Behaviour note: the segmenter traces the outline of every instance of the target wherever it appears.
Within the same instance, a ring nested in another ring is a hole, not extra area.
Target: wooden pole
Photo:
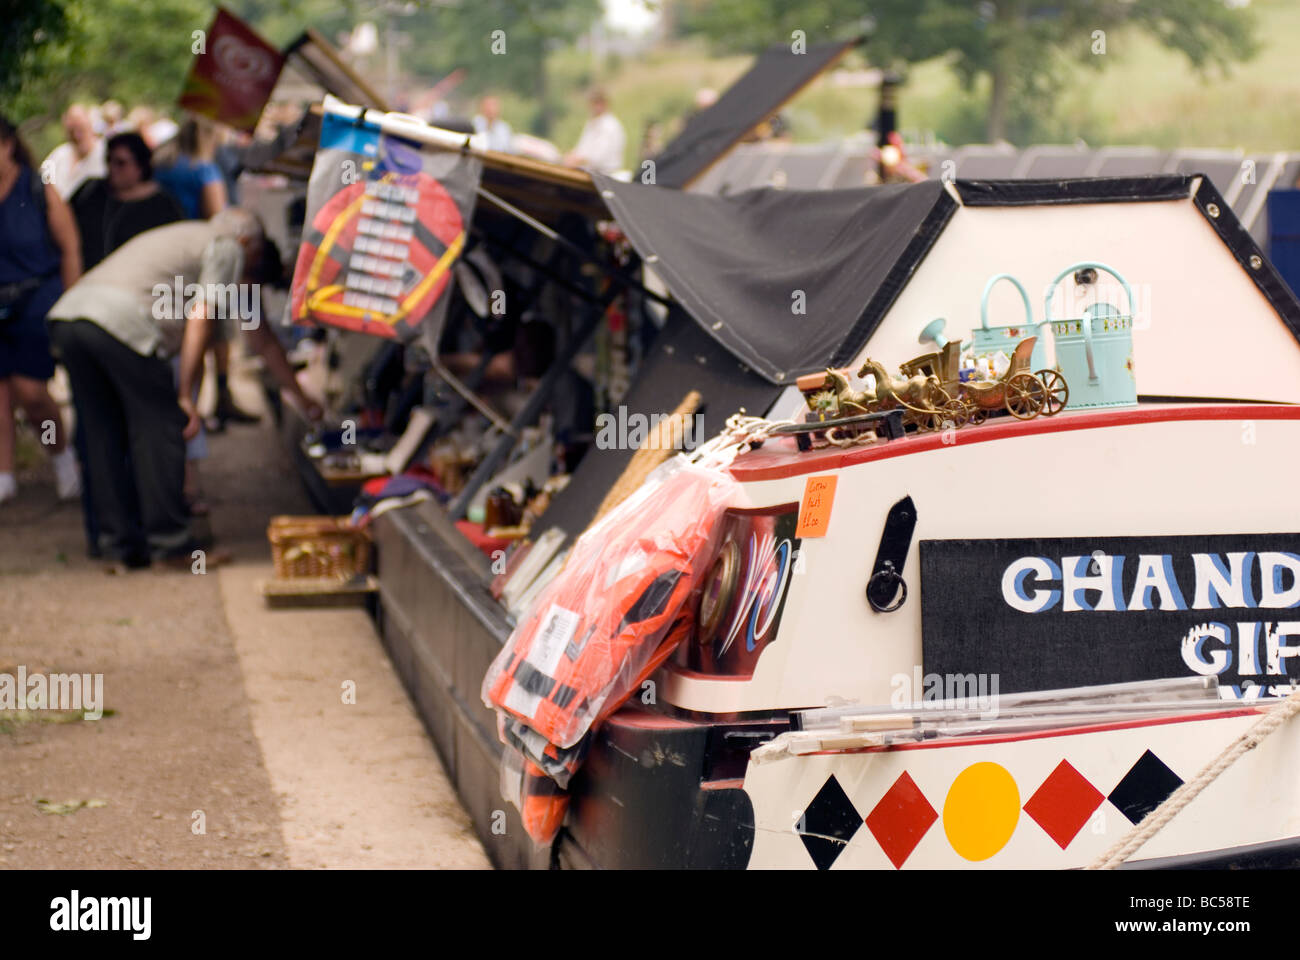
[[[691,390],[682,400],[670,415],[663,418],[635,453],[618,479],[605,497],[592,520],[593,524],[634,492],[654,469],[668,459],[680,446],[689,418],[694,415],[701,402],[700,392]]]

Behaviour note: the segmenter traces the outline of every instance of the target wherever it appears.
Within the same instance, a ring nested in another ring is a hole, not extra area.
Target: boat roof
[[[865,345],[960,208],[1018,207],[1043,209],[1083,204],[1146,204],[1189,200],[1300,343],[1300,303],[1206,176],[1195,174],[1168,174],[1133,177],[1049,180],[980,180],[932,181],[838,190],[752,190],[728,196],[710,196],[621,181],[594,174],[601,195],[636,249],[706,332],[772,384],[790,384],[800,375],[849,363]]]
[[[1300,420],[1300,405],[1241,403],[1144,403],[1134,407],[1119,409],[1065,411],[1055,416],[1021,420],[1008,417],[959,430],[960,445],[1057,432],[1118,427],[1168,421],[1277,420]],[[731,465],[730,472],[739,482],[758,482],[832,471],[859,464],[954,446],[945,431],[908,434],[903,438],[847,447],[829,446],[804,452],[798,450],[795,440],[789,437],[771,437],[759,448],[741,455]]]

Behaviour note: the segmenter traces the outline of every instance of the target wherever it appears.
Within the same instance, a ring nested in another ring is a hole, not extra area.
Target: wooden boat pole
[[[593,525],[612,509],[634,492],[654,469],[668,459],[679,447],[688,418],[694,414],[700,405],[701,397],[700,392],[692,390],[686,394],[671,414],[663,418],[632,457],[625,469],[603,500],[592,520]]]

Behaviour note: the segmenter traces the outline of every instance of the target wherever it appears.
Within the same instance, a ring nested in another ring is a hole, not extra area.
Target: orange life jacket
[[[699,577],[717,528],[729,478],[704,469],[683,469],[670,474],[642,499],[630,498],[579,539],[562,571],[541,593],[489,671],[482,688],[485,704],[507,711],[557,747],[571,748],[581,740],[609,703],[620,703],[639,685],[646,664],[655,658]]]

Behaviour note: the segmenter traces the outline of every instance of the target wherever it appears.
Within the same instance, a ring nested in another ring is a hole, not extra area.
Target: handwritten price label
[[[835,476],[815,476],[807,478],[800,509],[796,537],[809,538],[825,536],[828,530],[837,479]]]

